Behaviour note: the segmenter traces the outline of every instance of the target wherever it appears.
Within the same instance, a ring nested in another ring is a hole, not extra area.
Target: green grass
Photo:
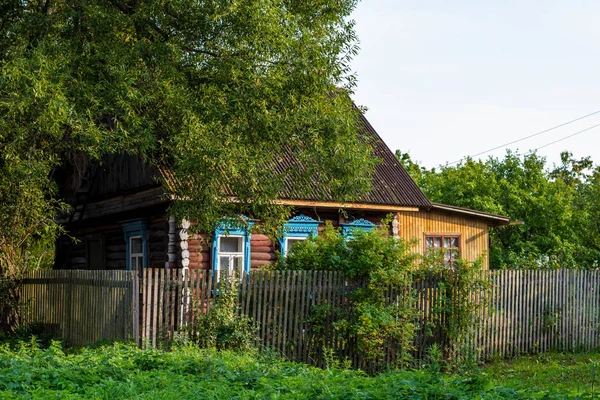
[[[511,387],[529,387],[535,390],[546,390],[550,388],[559,391],[581,391],[590,392],[595,391],[596,397],[600,399],[600,352],[577,354],[549,353],[532,356],[523,356],[510,360],[498,361],[490,363],[483,368],[483,372],[493,381]]]
[[[42,350],[34,343],[22,343],[17,346],[0,345],[0,399],[177,399],[181,398],[196,399],[475,399],[591,399],[591,386],[585,394],[583,386],[571,385],[565,377],[560,386],[542,385],[546,378],[541,377],[537,388],[519,381],[517,377],[521,370],[518,361],[510,365],[513,372],[509,372],[499,363],[463,376],[449,376],[423,371],[394,371],[370,377],[360,372],[345,370],[323,370],[283,360],[273,356],[207,351],[189,347],[178,348],[171,352],[155,350],[141,350],[130,344],[115,344],[83,349],[66,354],[57,342]],[[584,365],[572,371],[583,379],[588,379],[585,369],[588,364],[574,360],[573,365]],[[548,368],[548,374],[563,379],[553,368]],[[530,361],[522,364],[522,371],[534,366]],[[546,371],[546,366],[541,365],[535,369]]]

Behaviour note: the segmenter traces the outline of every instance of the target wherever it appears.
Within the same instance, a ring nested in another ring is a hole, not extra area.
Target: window
[[[285,246],[286,252],[289,252],[296,243],[306,240],[306,237],[287,237],[286,240]]]
[[[294,245],[304,240],[313,235],[318,235],[318,226],[320,222],[310,217],[301,214],[285,222],[280,242],[281,254],[285,257]]]
[[[146,232],[146,219],[136,219],[122,222],[125,237],[126,247],[126,270],[136,270],[140,271],[148,266],[148,258]]]
[[[218,245],[219,253],[218,266],[216,270],[219,276],[220,271],[227,271],[231,273],[235,271],[241,274],[242,273],[245,259],[244,256],[244,236],[220,236]]]
[[[228,273],[236,272],[241,274],[250,270],[250,241],[251,235],[247,229],[237,227],[227,224],[221,224],[215,231],[212,254],[213,268],[217,281],[220,277],[221,271]],[[247,222],[248,229],[252,226],[252,222]]]
[[[144,261],[143,240],[141,236],[137,236],[133,237],[130,237],[129,242],[130,240],[130,247],[129,245],[130,250],[129,261],[130,268],[135,270],[139,270],[143,269],[144,265]]]
[[[346,239],[352,239],[357,231],[359,230],[367,232],[373,229],[377,225],[367,220],[362,218],[349,223],[341,224],[342,234]]]
[[[425,239],[426,251],[428,255],[433,250],[442,252],[444,264],[447,265],[453,266],[454,262],[460,254],[459,239],[459,234],[432,234],[430,235],[426,235]]]

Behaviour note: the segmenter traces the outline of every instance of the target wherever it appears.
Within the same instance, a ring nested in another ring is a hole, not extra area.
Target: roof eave
[[[433,202],[432,203],[431,209],[438,210],[448,211],[461,214],[467,215],[478,218],[486,220],[490,225],[495,226],[501,226],[508,225],[510,221],[509,217],[500,215],[483,212],[462,207],[447,205],[439,203]]]

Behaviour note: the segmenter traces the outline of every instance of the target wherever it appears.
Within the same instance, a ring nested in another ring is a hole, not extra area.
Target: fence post
[[[140,285],[138,276],[137,271],[130,271],[129,276],[132,281],[130,288],[133,291],[132,296],[132,312],[133,322],[132,326],[133,330],[133,337],[135,341],[136,345],[140,346],[140,329],[139,325],[140,319],[140,308],[139,304],[140,292]]]

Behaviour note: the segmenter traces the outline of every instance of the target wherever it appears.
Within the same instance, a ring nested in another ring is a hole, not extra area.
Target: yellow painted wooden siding
[[[428,233],[460,234],[460,244],[461,256],[468,261],[475,261],[479,256],[484,255],[484,268],[488,270],[489,266],[488,252],[489,254],[489,235],[488,226],[484,221],[474,218],[466,218],[463,216],[435,211],[426,211],[422,210],[418,212],[397,212],[399,236],[408,240],[417,239],[418,241],[414,246],[414,251],[420,254],[424,253],[424,235]]]

